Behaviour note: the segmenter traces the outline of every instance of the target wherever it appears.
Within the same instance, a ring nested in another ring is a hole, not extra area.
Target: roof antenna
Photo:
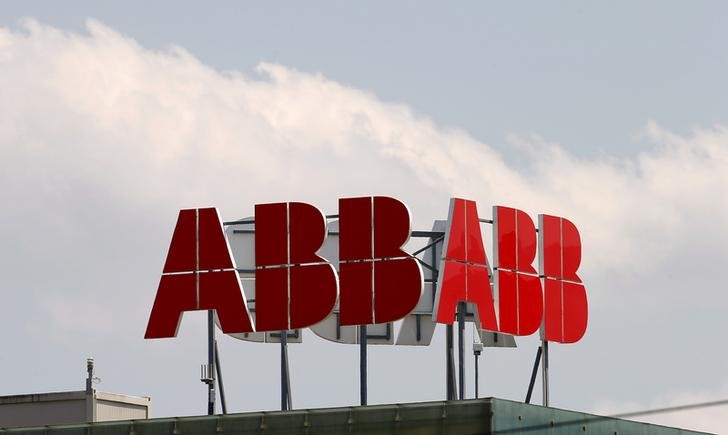
[[[89,357],[88,359],[87,357],[87,371],[88,375],[86,381],[86,394],[92,394],[93,392],[93,381],[94,375],[94,361],[93,357]]]
[[[473,343],[474,365],[475,396],[474,396],[477,400],[479,397],[479,358],[482,352],[484,347],[482,341],[481,342],[477,326],[473,322]]]
[[[93,394],[93,384],[96,383],[101,382],[100,378],[94,376],[94,358],[90,356],[87,360],[87,372],[86,387],[86,391],[85,389],[86,394]]]

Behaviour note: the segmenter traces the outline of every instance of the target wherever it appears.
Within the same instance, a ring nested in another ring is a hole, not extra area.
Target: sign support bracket
[[[531,399],[536,379],[540,361],[542,354],[542,347],[539,345],[536,355],[527,393],[525,401],[526,404],[529,404]]]
[[[456,400],[457,396],[457,387],[455,375],[454,360],[454,327],[451,323],[446,326],[446,358],[447,374],[446,372],[447,380],[447,400]]]
[[[224,390],[222,374],[219,355],[219,351],[216,338],[214,341],[215,365],[217,377],[217,382],[220,393],[220,400],[223,414],[227,414],[227,410],[226,401]]]
[[[465,302],[458,302],[457,318],[458,324],[458,365],[459,377],[458,381],[459,387],[459,399],[464,401],[465,395],[465,367],[464,354],[465,316],[466,306]]]
[[[208,329],[208,372],[206,381],[208,385],[208,415],[214,415],[215,411],[215,352],[214,311],[209,309],[207,313],[208,315],[207,323]]]
[[[549,407],[549,384],[548,373],[549,369],[548,352],[548,341],[543,339],[542,344],[543,347],[541,364],[542,362],[542,376],[543,398],[543,406]]]
[[[287,340],[288,330],[280,332],[281,362],[281,411],[292,410],[292,403],[290,383],[290,378],[288,357],[287,348]]]
[[[359,325],[359,331],[360,335],[359,339],[360,349],[360,406],[367,406],[367,362],[367,325]]]

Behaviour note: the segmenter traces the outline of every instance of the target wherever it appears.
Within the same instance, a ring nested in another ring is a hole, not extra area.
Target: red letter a
[[[254,332],[239,278],[223,230],[221,221],[216,209],[212,208],[180,210],[178,219],[144,338],[163,338],[176,336],[183,312],[199,310],[215,310],[219,318],[220,325],[224,333]]]
[[[439,323],[451,324],[454,320],[457,303],[460,301],[473,303],[476,307],[476,322],[479,328],[498,332],[498,325],[496,320],[487,261],[475,201],[456,198],[451,199],[448,226],[446,233],[433,312],[433,319]]]

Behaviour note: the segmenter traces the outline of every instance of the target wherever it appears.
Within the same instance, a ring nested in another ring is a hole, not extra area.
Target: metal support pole
[[[280,331],[281,357],[281,411],[290,410],[292,407],[292,403],[290,387],[288,356],[287,353],[287,331]]]
[[[539,346],[534,363],[531,376],[527,393],[525,403],[529,404],[530,402],[536,378],[540,360],[542,353],[542,348],[543,347]]]
[[[454,367],[454,329],[452,324],[446,326],[446,364],[447,370],[446,374],[447,390],[447,400],[455,400],[457,395],[456,391]]]
[[[459,302],[458,305],[457,315],[458,325],[458,366],[459,374],[458,378],[459,390],[459,399],[464,401],[465,391],[465,379],[464,342],[465,316],[466,306],[464,302]]]
[[[290,379],[291,379],[290,374],[290,367],[287,349],[287,344],[285,351],[286,359],[286,380],[287,402],[287,406],[288,410],[292,410],[293,406],[292,405],[292,393]]]
[[[446,325],[446,346],[445,350],[446,368],[446,400],[455,400],[456,396],[455,387],[454,360],[453,347],[453,325]],[[432,278],[434,288],[437,288],[438,282],[438,276],[439,272],[438,267],[438,261],[436,249],[436,244],[433,244],[431,248]]]
[[[359,329],[360,335],[359,339],[360,347],[360,406],[367,406],[367,325],[361,325]]]
[[[222,414],[227,414],[227,410],[226,401],[224,390],[223,381],[220,362],[218,345],[217,344],[217,340],[215,340],[215,363],[217,378],[218,387],[220,392],[220,398],[222,409]]]
[[[475,380],[474,385],[474,391],[476,400],[479,396],[479,357],[481,352],[479,351],[475,351],[474,354],[474,366],[475,370],[474,376]]]
[[[215,350],[214,314],[213,310],[208,310],[208,372],[209,370],[208,376],[210,380],[208,383],[208,415],[214,415],[215,411]]]
[[[549,386],[548,373],[549,369],[548,352],[548,341],[543,340],[542,345],[543,350],[542,353],[542,374],[543,396],[543,406],[549,406]]]

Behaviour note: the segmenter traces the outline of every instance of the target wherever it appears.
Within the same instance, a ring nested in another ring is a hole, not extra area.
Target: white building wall
[[[109,421],[139,419],[144,419],[148,418],[148,407],[127,403],[111,402],[97,399],[96,404],[96,421]]]

